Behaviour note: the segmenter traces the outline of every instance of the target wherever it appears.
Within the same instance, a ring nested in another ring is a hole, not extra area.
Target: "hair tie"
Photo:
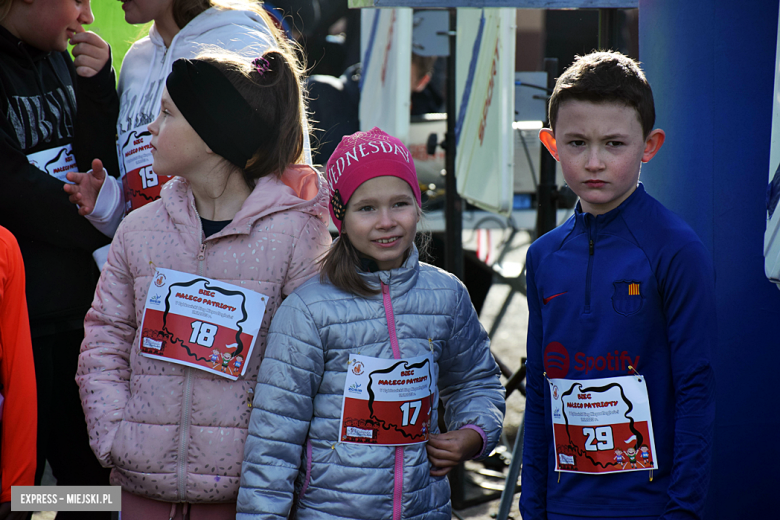
[[[264,73],[270,71],[270,63],[268,59],[263,56],[261,56],[254,59],[251,63],[255,68],[259,75],[264,75]]]

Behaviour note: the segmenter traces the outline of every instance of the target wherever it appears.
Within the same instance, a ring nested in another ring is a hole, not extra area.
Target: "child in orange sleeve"
[[[25,512],[10,512],[11,486],[33,486],[36,463],[36,443],[37,421],[36,389],[31,340],[25,293],[25,280],[24,267],[20,250],[15,237],[6,229],[0,226],[0,393],[3,399],[0,405],[0,436],[2,440],[0,455],[0,519],[24,518]]]

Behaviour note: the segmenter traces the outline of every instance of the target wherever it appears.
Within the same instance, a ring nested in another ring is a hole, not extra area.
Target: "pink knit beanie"
[[[354,192],[362,183],[373,178],[383,176],[395,176],[407,182],[410,186],[419,206],[421,206],[421,193],[413,160],[410,152],[401,141],[374,127],[371,131],[360,132],[344,137],[328,161],[326,167],[326,175],[331,195],[329,209],[334,224],[340,232],[348,201]]]

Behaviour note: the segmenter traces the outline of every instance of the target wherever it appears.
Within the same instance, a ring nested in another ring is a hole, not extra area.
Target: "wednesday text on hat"
[[[327,174],[329,186],[332,193],[334,186],[337,183],[343,172],[345,167],[351,166],[351,161],[359,162],[360,158],[368,156],[377,153],[384,153],[388,154],[399,155],[408,163],[410,162],[409,152],[396,144],[388,143],[384,141],[371,141],[354,146],[351,151],[347,151],[345,155],[338,158],[328,170]],[[373,150],[363,148],[367,146],[371,146]]]

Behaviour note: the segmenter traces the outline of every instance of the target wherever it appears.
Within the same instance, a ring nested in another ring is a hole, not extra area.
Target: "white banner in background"
[[[376,126],[407,144],[409,136],[411,84],[410,70],[412,49],[411,45],[412,19],[412,9],[406,8],[396,9],[363,9],[361,13],[361,63],[362,73],[360,86],[361,92],[359,112],[361,130],[366,131]]]
[[[513,167],[513,136],[515,45],[515,9],[473,9],[463,8],[458,10],[456,83],[457,87],[457,119],[456,128],[457,150],[455,169],[459,194],[468,201],[486,210],[509,215],[512,209],[514,172]]]

